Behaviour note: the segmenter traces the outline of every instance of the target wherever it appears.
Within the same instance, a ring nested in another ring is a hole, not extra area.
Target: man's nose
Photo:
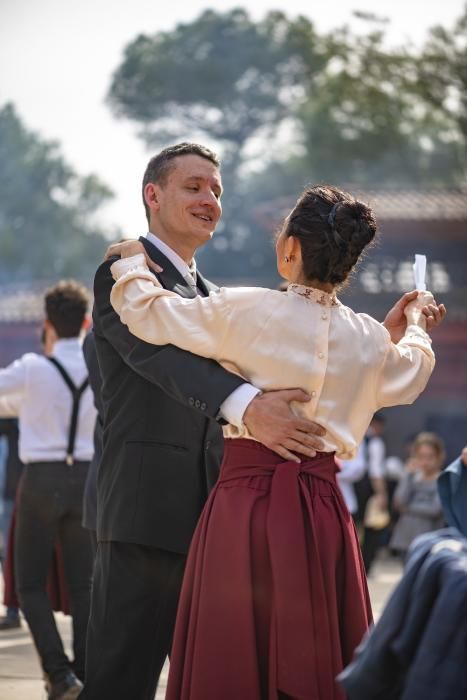
[[[207,191],[202,193],[201,204],[213,207],[217,210],[220,210],[220,203],[218,199],[213,192],[209,192]]]

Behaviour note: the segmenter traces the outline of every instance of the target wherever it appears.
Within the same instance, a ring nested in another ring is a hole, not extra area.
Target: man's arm
[[[26,379],[26,362],[24,356],[3,369],[0,369],[0,416],[4,418],[18,417],[23,397]]]
[[[191,407],[214,419],[218,418],[220,405],[231,393],[246,381],[242,378],[227,371],[214,361],[200,357],[171,345],[157,346],[142,341],[133,336],[122,323],[110,303],[110,294],[114,282],[109,268],[113,260],[108,260],[101,265],[96,274],[94,289],[95,298],[94,315],[95,332],[103,336],[131,369],[151,383],[157,385],[170,396],[184,405]]]

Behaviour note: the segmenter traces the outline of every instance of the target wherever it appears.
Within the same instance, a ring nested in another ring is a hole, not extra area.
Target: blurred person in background
[[[19,397],[0,397],[0,415],[4,416],[11,415],[10,419],[6,417],[0,418],[0,431],[7,443],[7,452],[6,471],[4,487],[4,510],[2,523],[4,543],[3,561],[4,587],[4,602],[6,609],[6,615],[0,619],[0,630],[7,630],[19,627],[21,623],[14,577],[14,533],[16,517],[15,510],[15,503],[24,466],[19,456],[19,428],[18,423]],[[41,331],[40,342],[44,355],[49,356],[52,352],[55,339],[55,334],[44,324]],[[52,579],[50,582],[51,590],[58,591],[60,586]],[[57,579],[63,581],[62,576]],[[55,558],[52,567],[56,564]]]
[[[23,469],[23,464],[19,456],[18,446],[19,432],[17,418],[0,418],[0,434],[5,444],[5,476],[3,494],[2,532],[3,542],[3,568],[8,555],[8,549],[9,533],[16,495],[17,490]],[[9,605],[6,610],[6,615],[0,619],[0,630],[5,630],[17,628],[21,625],[19,610],[16,606]]]
[[[340,469],[337,474],[337,481],[348,509],[356,523],[358,508],[358,503],[355,491],[354,484],[362,478],[366,470],[365,449],[363,441],[359,446],[355,458],[350,460],[340,460],[336,457],[336,461]]]
[[[444,515],[448,524],[452,527],[456,527],[467,538],[467,446],[462,449],[461,455],[442,471],[438,478],[438,489],[442,503]]]
[[[48,357],[29,353],[0,371],[0,396],[3,401],[14,400],[19,420],[19,455],[25,466],[17,501],[17,519],[15,533],[15,576],[21,609],[27,621],[47,679],[48,700],[74,700],[83,686],[79,679],[84,679],[86,629],[89,615],[91,577],[93,557],[89,535],[81,526],[84,484],[93,450],[93,433],[96,415],[82,349],[82,336],[88,304],[88,294],[82,286],[72,281],[60,282],[45,294],[45,324],[53,349]],[[60,541],[66,580],[72,606],[74,663],[70,662],[64,651],[46,591],[47,578],[56,538]]]
[[[366,472],[364,476],[356,485],[357,496],[359,503],[358,513],[362,529],[361,545],[365,569],[368,574],[380,548],[386,544],[386,529],[389,521],[384,525],[389,506],[386,479],[386,447],[384,439],[385,418],[379,411],[372,418],[364,439],[366,466]],[[374,527],[380,519],[380,526]],[[385,517],[378,518],[378,513]]]
[[[394,493],[394,507],[399,511],[400,516],[395,526],[389,546],[404,558],[413,540],[419,535],[439,529],[445,524],[437,482],[443,468],[445,460],[445,449],[442,439],[434,433],[422,432],[415,437],[412,448],[412,458],[408,461],[405,472]]]

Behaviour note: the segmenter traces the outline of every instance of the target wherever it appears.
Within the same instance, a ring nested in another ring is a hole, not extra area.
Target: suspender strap
[[[85,390],[89,384],[88,376],[79,387],[76,386],[62,364],[54,357],[46,358],[56,367],[69,389],[72,395],[72,409],[68,434],[68,442],[66,460],[67,465],[70,466],[74,464],[74,450],[76,437],[80,400]]]

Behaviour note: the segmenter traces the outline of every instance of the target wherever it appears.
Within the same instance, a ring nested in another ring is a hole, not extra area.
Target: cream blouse
[[[111,292],[111,304],[131,332],[142,340],[159,345],[172,344],[198,355],[214,359],[227,369],[238,374],[263,391],[300,388],[311,394],[311,402],[292,404],[295,413],[315,421],[326,429],[325,451],[334,451],[343,459],[353,458],[374,412],[383,407],[412,403],[424,389],[436,363],[429,336],[418,326],[410,325],[397,345],[392,343],[388,331],[378,322],[366,314],[356,313],[342,304],[335,296],[310,287],[293,284],[284,292],[261,288],[223,288],[207,297],[184,298],[159,286],[156,278],[146,265],[144,254],[114,262],[111,269],[116,282]],[[251,437],[245,425],[224,427],[225,437]]]

